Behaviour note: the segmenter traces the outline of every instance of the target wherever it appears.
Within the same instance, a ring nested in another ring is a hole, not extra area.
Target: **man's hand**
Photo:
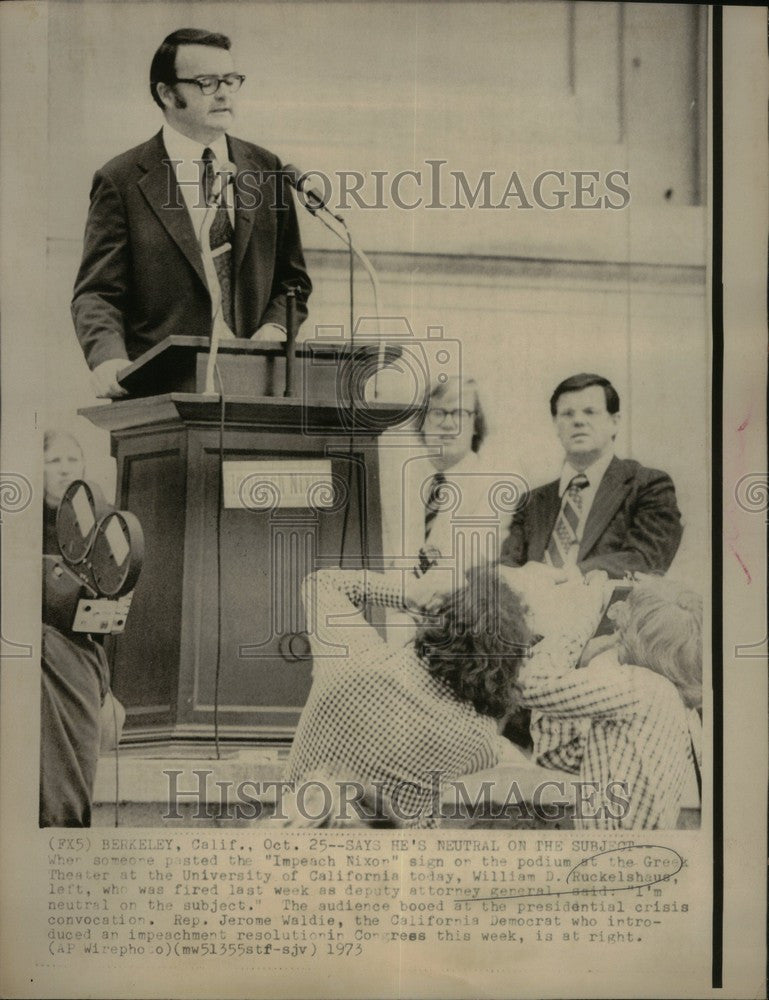
[[[603,588],[603,610],[605,610],[613,596],[616,587],[621,585],[621,581],[610,578],[606,572],[602,570],[590,570],[585,577],[585,581],[589,584],[595,584]]]
[[[120,398],[128,395],[128,391],[118,384],[117,377],[120,372],[129,366],[130,362],[124,358],[116,358],[103,362],[94,369],[91,374],[91,383],[97,398]]]
[[[408,576],[405,583],[404,600],[407,608],[412,612],[433,614],[437,613],[454,590],[452,574],[430,571],[419,578]]]
[[[267,323],[260,327],[250,338],[253,341],[285,341],[287,336],[286,330],[278,324],[272,323]]]

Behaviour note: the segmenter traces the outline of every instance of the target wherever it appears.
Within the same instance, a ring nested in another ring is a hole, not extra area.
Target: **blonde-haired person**
[[[667,678],[677,687],[686,707],[702,710],[702,597],[695,592],[672,580],[650,577],[632,590],[624,602],[615,605],[608,611],[617,629],[619,662],[643,665]]]
[[[432,386],[420,421],[420,438],[425,451],[423,459],[406,470],[410,477],[409,494],[415,502],[410,528],[413,533],[407,540],[407,550],[416,553],[415,562],[423,573],[432,561],[447,557],[455,563],[462,559],[462,565],[457,567],[459,579],[473,565],[487,557],[483,551],[474,552],[469,544],[462,545],[457,536],[470,534],[475,525],[485,525],[493,511],[487,497],[489,486],[479,454],[487,433],[487,424],[481,402],[478,384],[472,376],[451,377]],[[497,560],[501,535],[490,559]],[[460,544],[465,551],[456,551]]]
[[[391,477],[384,475],[383,524],[385,565],[418,576],[435,566],[457,585],[473,567],[496,563],[513,514],[504,502],[517,478],[513,472],[491,466],[482,448],[489,432],[478,382],[469,373],[438,380],[428,389],[418,419],[418,444]],[[414,625],[410,617],[392,612],[387,613],[388,641],[404,645],[414,638]]]
[[[39,826],[86,827],[91,823],[92,799],[99,753],[113,748],[119,740],[126,712],[111,692],[108,660],[99,637],[56,627],[49,618],[45,596],[46,576],[44,572],[44,589],[41,655],[41,728],[40,749]],[[67,431],[48,429],[44,436],[43,554],[61,558],[56,528],[56,517],[63,495],[72,482],[85,477],[84,451],[75,436]]]
[[[661,578],[649,577],[636,584],[626,600],[609,609],[617,630],[616,645],[577,670],[544,655],[534,656],[519,672],[517,683],[522,704],[534,710],[531,728],[536,762],[578,773],[588,796],[575,820],[576,828],[669,829],[677,825],[682,794],[693,768],[699,778],[701,751],[702,657],[702,601],[699,595],[680,584]],[[564,585],[559,589],[563,607],[574,604]],[[586,611],[598,623],[601,609],[594,605]],[[580,583],[567,585],[573,596],[586,589]]]
[[[60,502],[68,486],[77,479],[82,479],[84,475],[85,461],[82,447],[76,437],[69,432],[50,429],[44,433],[44,493],[43,516],[43,553],[57,555],[59,551],[56,535],[56,516]]]

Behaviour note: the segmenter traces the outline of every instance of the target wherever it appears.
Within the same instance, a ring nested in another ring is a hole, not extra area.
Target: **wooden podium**
[[[218,650],[218,726],[223,741],[290,739],[312,682],[307,627],[299,598],[300,583],[311,570],[328,565],[376,566],[382,551],[378,439],[383,430],[411,419],[413,407],[364,401],[361,388],[381,363],[392,364],[400,354],[398,346],[366,345],[352,352],[346,343],[299,345],[297,352],[297,396],[284,398],[285,352],[283,345],[233,341],[220,344],[219,363],[224,389],[224,415],[219,398],[201,394],[209,342],[199,338],[172,337],[136,361],[120,378],[134,397],[79,411],[96,425],[110,431],[112,455],[117,459],[118,506],[137,515],[145,533],[145,558],[125,632],[112,644],[113,688],[127,710],[125,741],[212,739]]]

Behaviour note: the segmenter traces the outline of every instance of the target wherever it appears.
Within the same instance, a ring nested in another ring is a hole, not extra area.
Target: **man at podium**
[[[294,203],[278,157],[267,150],[229,135],[238,93],[246,78],[236,71],[227,36],[195,29],[179,29],[166,38],[154,56],[150,72],[150,91],[166,119],[160,132],[148,141],[114,158],[94,174],[83,253],[72,302],[73,321],[99,397],[116,398],[125,394],[116,377],[134,359],[170,335],[237,337],[273,341],[285,338],[287,289],[297,288],[297,321],[307,317],[306,302],[312,288],[303,257]]]

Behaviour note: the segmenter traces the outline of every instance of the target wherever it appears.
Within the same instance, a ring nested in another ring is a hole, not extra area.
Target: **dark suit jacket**
[[[200,253],[189,214],[171,166],[163,162],[167,156],[160,132],[149,141],[111,160],[94,175],[81,264],[75,285],[72,308],[76,332],[91,369],[108,359],[125,357],[133,359],[171,334],[211,336],[211,304]],[[297,296],[297,317],[300,322],[306,315],[305,302],[311,290],[302,252],[294,203],[285,181],[277,191],[275,173],[281,166],[276,156],[261,147],[228,136],[230,156],[240,177],[248,176],[248,188],[235,187],[234,286],[236,336],[248,338],[264,323],[275,322],[285,326],[285,292],[289,286],[300,286],[303,292]]]
[[[609,465],[596,493],[586,521],[578,556],[578,565],[584,574],[593,569],[606,570],[611,578],[622,578],[627,571],[666,572],[678,549],[683,531],[673,483],[666,473],[641,466],[638,462],[614,457]],[[514,566],[522,565],[528,561],[542,561],[560,509],[559,484],[557,480],[534,490],[524,499],[514,515],[509,534],[502,548],[501,563]]]

